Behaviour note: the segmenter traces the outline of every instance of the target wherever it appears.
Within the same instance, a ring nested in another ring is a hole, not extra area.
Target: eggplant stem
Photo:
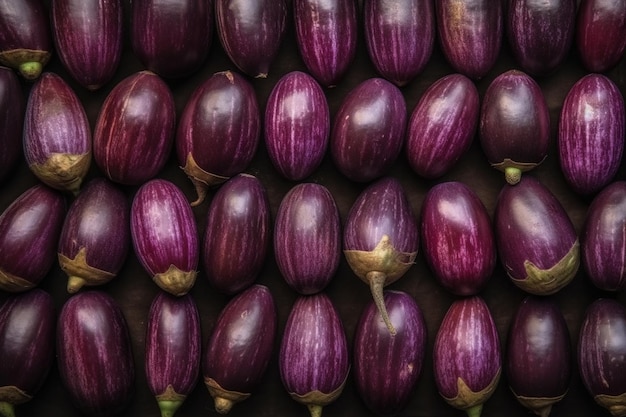
[[[14,405],[8,402],[6,402],[2,401],[1,403],[0,401],[0,416],[5,417],[15,417],[14,406]]]
[[[27,80],[32,81],[38,78],[43,70],[43,65],[39,62],[33,61],[31,62],[25,62],[19,65],[19,71],[22,76]]]
[[[235,403],[231,400],[226,398],[220,397],[216,397],[214,398],[214,402],[215,410],[220,414],[227,414],[232,408],[234,404]]]
[[[321,417],[322,415],[323,406],[316,404],[308,404],[307,407],[309,409],[310,415],[312,417]]]
[[[67,292],[71,294],[73,294],[79,291],[82,287],[86,285],[86,281],[81,277],[75,276],[70,276],[68,279],[67,288]]]
[[[517,184],[521,180],[522,172],[518,167],[514,167],[510,166],[510,167],[505,168],[504,173],[505,171],[505,179],[508,184],[513,185]]]
[[[161,411],[161,417],[173,417],[178,409],[179,409],[183,402],[179,400],[159,400],[158,405]]]
[[[380,313],[384,322],[392,336],[395,336],[397,332],[388,315],[384,301],[384,296],[383,289],[387,280],[386,274],[376,271],[371,271],[366,274],[366,278],[370,285],[371,293],[378,310]]]
[[[473,406],[465,410],[468,417],[480,417],[482,412],[483,406],[483,404],[480,404]]]

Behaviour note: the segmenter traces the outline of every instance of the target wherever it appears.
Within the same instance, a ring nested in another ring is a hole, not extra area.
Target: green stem
[[[173,417],[176,412],[179,408],[182,405],[183,401],[171,400],[158,400],[158,405],[161,411],[161,417]]]
[[[483,404],[480,404],[473,406],[465,410],[468,416],[469,417],[480,417],[482,412]]]
[[[14,405],[8,402],[0,402],[0,416],[5,417],[15,417],[14,406]]]

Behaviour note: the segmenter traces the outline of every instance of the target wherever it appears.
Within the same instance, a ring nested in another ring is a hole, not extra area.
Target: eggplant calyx
[[[346,372],[346,376],[341,384],[334,390],[328,393],[324,393],[318,390],[314,390],[303,394],[299,394],[291,391],[289,394],[293,400],[307,406],[312,417],[320,417],[322,412],[322,408],[335,401],[341,394],[345,386],[349,372]]]
[[[86,257],[86,247],[81,247],[76,256],[72,259],[58,252],[58,259],[61,269],[69,276],[68,280],[67,289],[68,293],[72,294],[77,292],[84,286],[100,285],[106,283],[116,276],[110,272],[93,267],[88,264]]]
[[[161,417],[173,417],[175,413],[180,407],[183,403],[187,396],[177,393],[170,383],[166,388],[166,389],[163,393],[155,396],[159,407],[161,411]]]
[[[162,289],[176,296],[181,296],[186,294],[193,286],[195,282],[197,274],[196,270],[188,271],[183,271],[171,264],[166,272],[154,274],[153,281]]]
[[[511,389],[515,397],[521,405],[532,411],[537,415],[541,417],[547,417],[551,414],[552,405],[562,400],[566,396],[567,390],[564,394],[554,397],[530,397],[517,394]]]
[[[207,388],[214,401],[216,411],[221,414],[227,414],[235,404],[248,398],[252,394],[228,390],[223,388],[213,379],[205,376],[204,381]]]
[[[601,406],[608,410],[613,417],[626,417],[626,393],[623,393],[615,396],[611,395],[601,394],[594,396],[594,400]]]
[[[41,75],[43,68],[51,58],[51,52],[42,50],[22,49],[15,49],[0,53],[0,63],[7,66],[18,70],[21,75],[27,80],[32,81],[36,79]]]
[[[470,417],[479,417],[482,407],[478,409],[476,407],[485,403],[491,396],[497,387],[501,373],[501,366],[494,377],[488,385],[480,391],[473,391],[465,382],[461,377],[457,377],[457,394],[455,397],[451,398],[443,396],[444,400],[457,409],[465,410]]]
[[[402,252],[397,250],[392,243],[389,235],[383,235],[381,239],[374,249],[370,251],[358,250],[344,250],[344,254],[350,266],[357,276],[368,284],[367,274],[373,271],[377,271],[386,275],[385,286],[399,279],[413,264],[417,255],[417,251],[413,252]]]
[[[508,158],[504,158],[501,162],[495,163],[491,163],[491,166],[496,169],[505,173],[505,179],[508,184],[513,185],[517,184],[520,181],[522,173],[529,171],[535,168],[539,165],[545,160],[546,156],[545,156],[538,162],[518,162]]]
[[[32,282],[27,280],[0,269],[0,289],[5,291],[14,293],[21,292],[28,290],[34,287],[36,285]]]
[[[33,397],[21,389],[16,386],[11,385],[9,386],[4,386],[0,387],[0,403],[8,403],[11,405],[17,405],[25,403],[31,400]]]
[[[181,168],[190,179],[195,188],[197,195],[197,199],[191,203],[191,206],[198,206],[203,202],[206,197],[209,188],[221,184],[229,179],[229,177],[217,175],[206,171],[199,167],[192,154],[190,152],[187,156],[185,166]]]
[[[78,194],[81,184],[89,169],[91,163],[92,155],[91,151],[81,154],[77,154],[55,153],[51,154],[45,162],[41,164],[35,163],[28,166],[39,179],[51,187],[63,191],[68,191],[75,195]]]

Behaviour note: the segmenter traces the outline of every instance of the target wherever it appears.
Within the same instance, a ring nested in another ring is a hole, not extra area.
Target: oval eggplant
[[[265,143],[269,157],[273,165],[281,175],[292,181],[299,181],[311,175],[318,167],[324,158],[329,141],[330,131],[330,118],[329,107],[323,91],[315,79],[308,74],[300,71],[293,71],[284,75],[274,86],[267,100],[265,114]]]
[[[195,218],[184,194],[175,184],[163,179],[154,179],[141,186],[135,195],[131,206],[130,219],[130,230],[135,253],[144,268],[160,288],[174,295],[179,296],[186,294],[193,286],[195,282],[199,257],[198,232]]]
[[[405,99],[398,87],[383,78],[369,78],[353,88],[343,100],[336,114],[330,137],[330,152],[335,165],[344,176],[353,181],[367,182],[380,177],[387,173],[398,158],[404,144],[407,116]]]
[[[492,315],[483,299],[477,296],[455,300],[450,306],[444,317],[437,333],[433,349],[433,368],[436,385],[441,396],[452,406],[466,411],[469,417],[480,417],[483,405],[492,395],[500,380],[502,364],[499,336]]]
[[[60,373],[61,381],[69,394],[73,405],[81,412],[90,416],[101,417],[118,414],[130,404],[134,391],[135,370],[129,332],[126,320],[117,302],[109,294],[99,291],[91,290],[74,295],[65,302],[58,317],[56,338],[57,364]]]
[[[59,240],[57,253],[59,265],[68,276],[67,289],[68,293],[75,293],[84,286],[101,285],[113,279],[121,269],[128,255],[130,244],[130,208],[125,194],[104,178],[95,178],[88,183],[70,206],[64,221]]]
[[[23,148],[22,143],[23,122],[25,114],[25,102],[22,91],[22,88],[18,78],[10,68],[0,67],[0,184],[16,166],[21,157]]]
[[[123,45],[123,8],[121,0],[53,0],[51,4],[51,21],[52,33],[56,50],[63,65],[74,80],[82,86],[91,91],[97,90],[112,79],[120,64]]]
[[[202,264],[208,280],[213,287],[226,294],[234,294],[252,285],[263,267],[271,242],[271,230],[270,203],[265,188],[257,178],[248,174],[238,174],[226,182],[217,192],[213,198],[208,211],[202,249]]]
[[[623,155],[626,117],[623,97],[617,85],[606,76],[599,74],[587,74],[573,85],[566,96],[561,110],[558,134],[558,146],[561,170],[567,182],[574,191],[583,195],[589,195],[597,193],[613,179],[619,169]]]
[[[125,78],[114,87],[103,102],[96,123],[93,139],[94,159],[101,171],[112,181],[126,185],[140,185],[157,175],[168,160],[173,142],[176,117],[173,95],[163,80],[151,71],[141,71]]]
[[[381,319],[374,302],[370,302],[361,313],[356,329],[354,344],[354,376],[360,397],[371,410],[380,415],[396,415],[403,410],[408,402],[421,373],[425,358],[427,342],[427,330],[423,313],[415,301],[409,294],[398,291],[385,291],[384,297],[392,323],[397,332],[395,336],[391,336],[385,324]]]
[[[50,270],[54,264],[57,245],[66,212],[66,204],[64,196],[58,192],[43,185],[35,185],[22,193],[4,211],[0,216],[0,289],[11,292],[21,292],[37,286]]]
[[[255,91],[250,83],[242,76],[234,72],[226,71],[213,74],[193,92],[184,109],[178,125],[176,137],[176,148],[179,164],[195,186],[198,197],[191,206],[200,205],[204,200],[209,187],[223,183],[230,177],[243,171],[250,163],[256,152],[260,139],[261,127],[260,112]]]
[[[419,175],[428,179],[438,178],[449,172],[458,161],[467,151],[471,145],[478,125],[480,104],[479,93],[474,83],[467,77],[461,74],[450,74],[439,79],[429,86],[419,100],[410,117],[407,130],[405,152],[411,168]]]
[[[343,232],[343,251],[349,265],[355,274],[370,286],[371,292],[379,311],[391,334],[396,334],[388,316],[383,299],[383,287],[400,279],[415,261],[419,247],[419,235],[418,226],[405,192],[399,181],[392,177],[386,177],[375,182],[362,191],[350,209]]]
[[[202,365],[205,384],[215,403],[215,410],[221,414],[228,413],[235,403],[242,401],[249,397],[262,380],[272,356],[277,326],[277,314],[275,302],[269,289],[262,285],[253,285],[230,300],[218,317],[208,342]]]
[[[92,143],[91,128],[81,101],[69,85],[60,76],[47,71],[39,77],[31,89],[27,104],[24,123],[23,139],[24,157],[31,171],[43,182],[53,188],[78,194],[80,187],[90,168],[92,156]]]
[[[531,294],[544,295],[555,293],[570,283],[578,271],[580,263],[580,247],[575,228],[564,208],[552,192],[538,180],[529,176],[524,176],[516,186],[505,185],[500,192],[497,200],[494,219],[496,242],[501,263],[511,280],[521,289]]]
[[[329,405],[341,395],[348,375],[350,362],[346,337],[342,322],[332,301],[324,292],[297,298],[292,307],[286,322],[279,353],[279,369],[282,382],[285,388],[294,400],[307,406],[312,417],[320,417],[324,406]]]
[[[541,89],[534,79],[523,72],[516,70],[509,70],[497,76],[489,85],[482,100],[479,130],[479,137],[482,149],[492,167],[505,173],[505,179],[510,184],[516,184],[521,177],[522,173],[533,169],[543,162],[547,154],[550,141],[550,116],[548,106]]]

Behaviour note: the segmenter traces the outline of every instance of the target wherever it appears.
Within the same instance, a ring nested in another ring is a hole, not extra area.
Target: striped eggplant
[[[84,107],[75,92],[60,76],[50,72],[44,72],[33,85],[27,103],[24,122],[23,139],[24,157],[31,171],[44,183],[53,188],[78,194],[80,187],[90,168],[92,156],[92,138],[90,125]]]
[[[222,414],[228,413],[235,404],[248,398],[262,381],[273,354],[277,325],[277,314],[275,302],[269,289],[265,286],[256,284],[248,288],[232,298],[220,313],[210,336],[202,361],[203,376],[205,384],[214,401],[216,411]]]
[[[0,67],[0,183],[4,181],[15,168],[22,155],[22,141],[23,123],[25,112],[25,102],[22,91],[22,87],[17,76],[12,69],[5,67]]]
[[[169,158],[174,138],[176,117],[174,98],[168,86],[159,76],[149,71],[140,71],[126,77],[113,88],[103,102],[97,118],[93,139],[94,159],[101,171],[112,181],[126,185],[140,185],[157,175],[165,165]]]
[[[252,285],[261,271],[271,244],[271,231],[270,202],[265,188],[258,178],[248,174],[238,174],[231,178],[217,191],[212,200],[206,218],[206,226],[201,247],[203,271],[212,287],[223,293],[232,295]]]
[[[198,231],[194,214],[190,207],[184,194],[174,183],[164,179],[153,179],[141,186],[133,198],[130,213],[130,231],[135,254],[144,268],[160,288],[174,295],[179,296],[186,294],[193,286],[196,278],[199,259]]]

